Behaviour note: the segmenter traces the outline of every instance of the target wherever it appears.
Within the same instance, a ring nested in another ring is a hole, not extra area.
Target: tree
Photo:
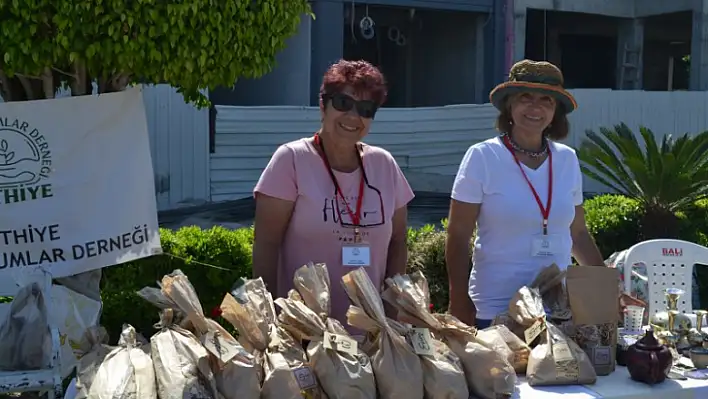
[[[13,0],[2,0],[0,4],[0,48],[4,55],[0,62],[0,93],[5,101],[18,101],[53,98],[59,87],[69,88],[72,95],[89,95],[95,82],[99,93],[120,91],[132,83],[167,83],[177,88],[189,102],[204,105],[208,102],[199,90],[232,85],[240,78],[255,78],[267,73],[273,66],[276,53],[285,47],[285,39],[296,33],[302,15],[312,16],[307,0]]]
[[[642,235],[644,239],[663,238],[677,238],[679,231],[679,221],[676,213],[688,211],[698,200],[708,197],[708,130],[691,137],[687,133],[675,138],[665,134],[659,146],[652,131],[644,127],[639,128],[643,143],[639,142],[634,132],[623,123],[611,129],[601,127],[599,135],[589,130],[578,152],[582,170],[584,174],[623,195],[638,200],[644,209],[645,214],[642,221]]]

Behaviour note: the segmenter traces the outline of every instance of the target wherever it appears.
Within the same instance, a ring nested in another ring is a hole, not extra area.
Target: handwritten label
[[[579,373],[578,369],[568,365],[569,368],[556,367],[556,374],[558,379],[564,381],[570,381],[577,382],[579,378]]]
[[[563,342],[562,344],[561,342],[552,345],[553,355],[555,362],[574,361],[574,357],[568,344]]]
[[[242,349],[238,342],[229,340],[222,336],[216,331],[209,331],[201,337],[201,342],[204,347],[217,358],[220,362],[225,363],[232,359],[240,353]]]
[[[429,329],[425,328],[412,328],[406,333],[406,338],[408,342],[411,346],[416,354],[421,355],[426,355],[433,356],[435,353],[435,348],[433,340],[431,335]]]
[[[303,366],[292,370],[300,390],[308,390],[316,388],[317,385],[315,377],[312,371],[309,366]]]
[[[527,344],[531,344],[546,328],[545,324],[545,320],[541,319],[536,321],[533,325],[524,331],[525,340]]]
[[[333,350],[335,351],[348,354],[354,357],[357,353],[357,341],[350,337],[342,335],[334,334],[327,332],[324,333],[323,346],[327,349]]]
[[[611,352],[610,347],[604,346],[600,346],[592,348],[592,357],[594,365],[601,365],[603,366],[611,364]]]

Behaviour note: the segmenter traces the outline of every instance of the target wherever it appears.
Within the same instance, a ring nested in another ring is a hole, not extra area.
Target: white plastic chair
[[[59,330],[49,318],[52,346],[52,352],[51,361],[47,369],[24,371],[0,371],[0,394],[15,392],[46,392],[48,399],[63,399],[63,390],[60,363],[60,345]],[[39,274],[38,279],[41,279],[49,315],[52,315],[52,303],[51,294],[52,280],[50,274],[39,267],[34,270],[23,269],[27,273],[34,273]],[[15,296],[20,289],[20,285],[9,274],[0,279],[0,296]],[[0,304],[0,323],[4,323],[11,304]]]
[[[708,264],[708,248],[686,241],[671,239],[656,239],[642,242],[635,245],[628,249],[624,262],[624,283],[626,292],[631,292],[631,283],[632,265],[642,262],[646,265],[648,284],[648,307],[649,317],[666,309],[667,305],[664,290],[666,288],[680,288],[685,292],[679,300],[678,310],[691,316],[692,310],[692,287],[693,269],[695,264]]]

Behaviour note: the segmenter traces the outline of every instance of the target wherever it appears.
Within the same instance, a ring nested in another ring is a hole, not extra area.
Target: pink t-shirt
[[[309,262],[326,264],[329,272],[331,289],[331,317],[338,319],[346,326],[346,312],[350,303],[341,283],[341,277],[352,269],[342,265],[342,243],[353,241],[354,228],[340,225],[340,217],[346,223],[353,223],[344,202],[335,193],[335,187],[322,159],[310,139],[302,139],[279,146],[259,179],[254,192],[296,203],[281,249],[278,273],[278,292],[273,294],[283,298],[293,286],[293,277],[296,270]],[[383,149],[364,144],[362,161],[368,182],[365,186],[361,211],[361,224],[360,233],[364,241],[371,247],[371,264],[366,269],[375,286],[382,287],[384,283],[389,242],[392,234],[392,217],[395,210],[405,206],[411,201],[414,195],[406,179],[391,154]],[[351,210],[355,213],[362,171],[357,170],[351,173],[333,172]]]

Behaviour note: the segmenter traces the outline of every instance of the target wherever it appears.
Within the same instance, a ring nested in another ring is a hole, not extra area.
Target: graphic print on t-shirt
[[[332,226],[332,234],[336,235],[339,241],[350,242],[354,242],[354,228],[352,218],[348,209],[355,213],[358,196],[347,196],[343,199],[337,195],[333,195],[323,199],[322,216],[322,221]],[[361,210],[360,233],[361,238],[366,241],[369,234],[366,227],[374,227],[384,223],[383,211],[381,208],[381,201],[378,193],[369,187],[365,187],[364,194],[364,199]]]

